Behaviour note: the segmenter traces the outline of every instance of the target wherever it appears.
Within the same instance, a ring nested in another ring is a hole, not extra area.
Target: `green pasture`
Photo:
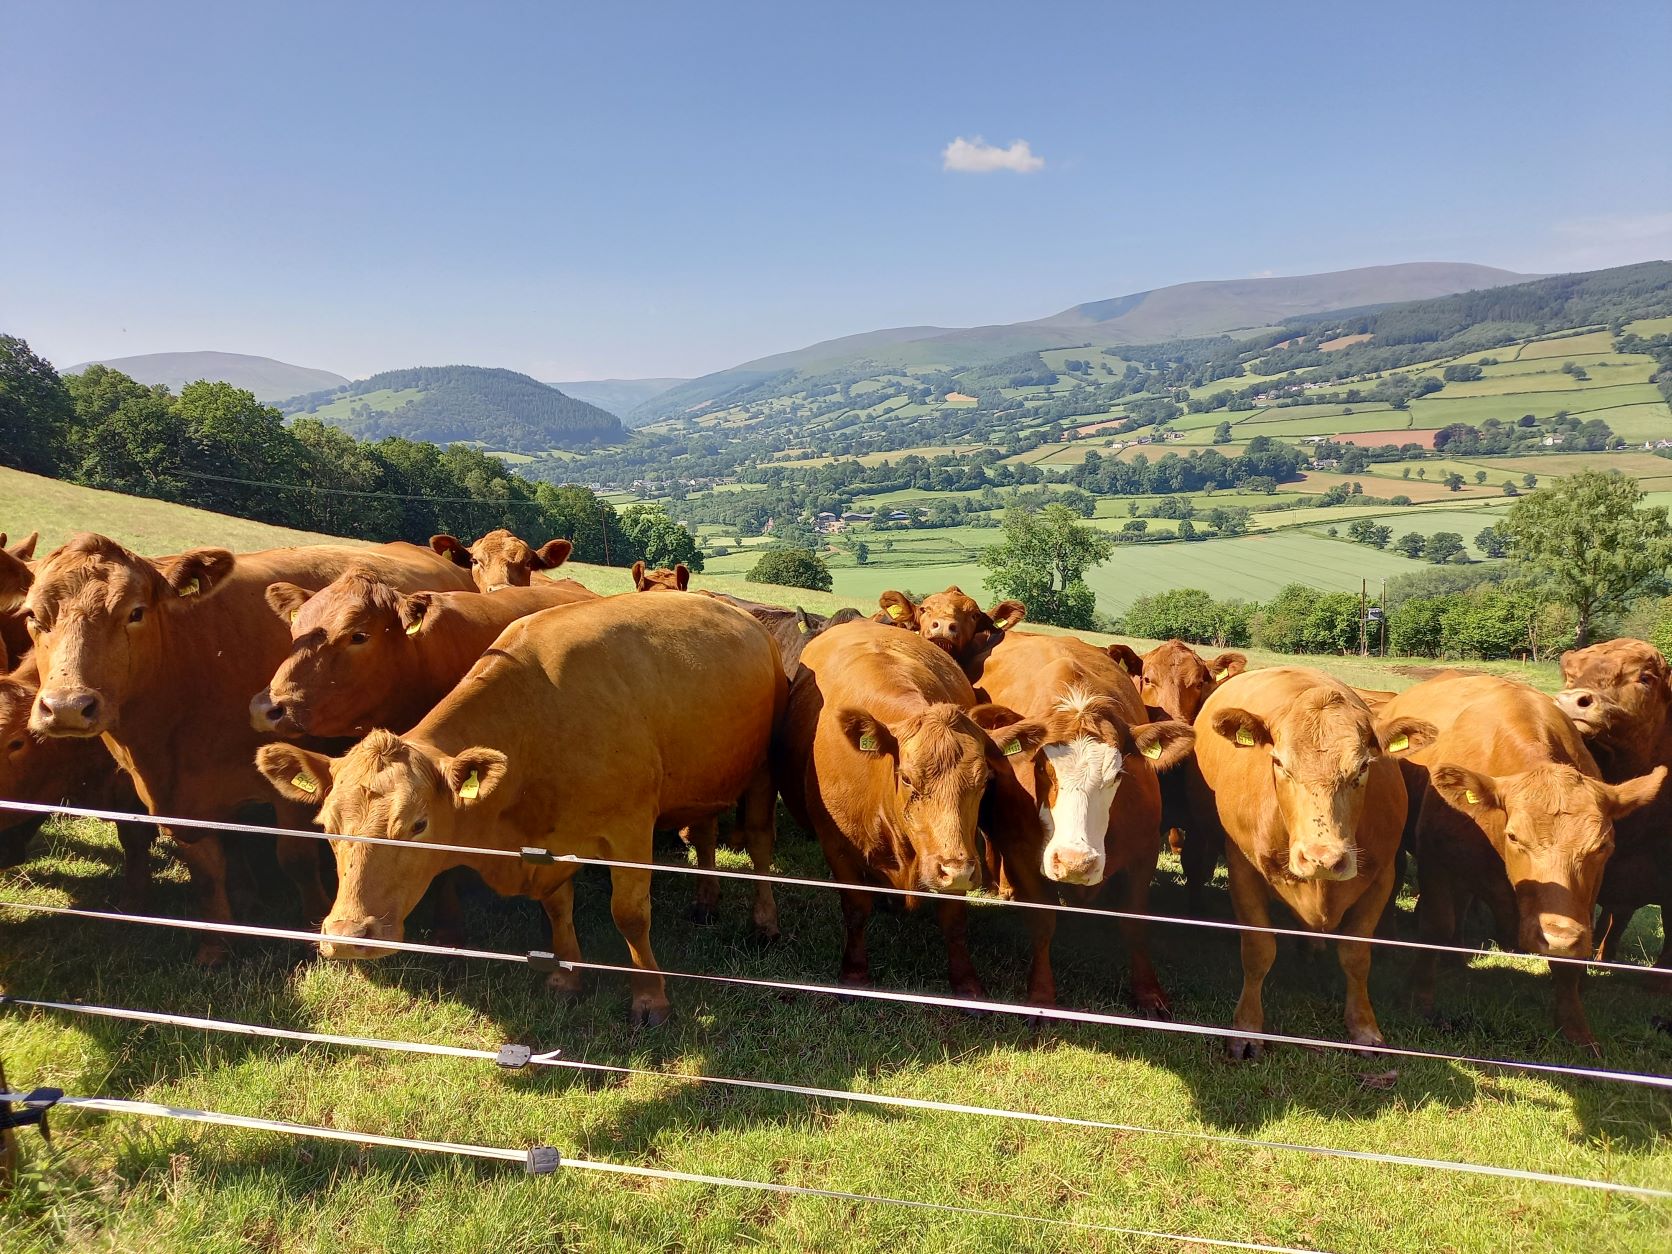
[[[1516,355],[1516,360],[1523,361],[1548,358],[1569,359],[1587,353],[1605,354],[1613,351],[1613,338],[1608,330],[1597,330],[1576,335],[1554,336],[1532,341],[1524,345]],[[1489,355],[1500,356],[1496,351]]]
[[[389,412],[423,396],[423,390],[417,388],[397,389],[380,389],[358,395],[343,395],[327,404],[323,404],[311,413],[304,413],[297,416],[325,419],[351,420],[353,408],[367,406],[376,411]]]
[[[1630,332],[1645,338],[1650,338],[1663,334],[1672,334],[1672,316],[1653,319],[1640,319],[1630,323],[1626,329]]]

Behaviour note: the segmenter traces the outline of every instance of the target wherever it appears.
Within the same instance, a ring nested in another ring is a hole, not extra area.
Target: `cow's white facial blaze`
[[[1106,860],[1105,840],[1114,799],[1121,779],[1123,759],[1118,747],[1083,735],[1071,742],[1048,745],[1042,749],[1055,782],[1054,795],[1049,804],[1040,806],[1040,817],[1047,840],[1042,856],[1042,872],[1053,881],[1088,885],[1102,882]]]

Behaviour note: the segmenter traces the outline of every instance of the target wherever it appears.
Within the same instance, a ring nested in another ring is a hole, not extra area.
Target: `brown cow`
[[[425,850],[425,841],[513,850],[535,845],[555,853],[650,863],[654,830],[699,822],[743,802],[751,847],[772,847],[773,791],[767,756],[773,729],[784,708],[786,686],[770,636],[749,617],[705,597],[646,599],[618,596],[543,611],[513,623],[456,689],[403,738],[377,731],[336,760],[282,742],[262,748],[259,765],[280,793],[294,802],[321,804],[319,821],[328,831],[411,840],[412,849],[338,842],[339,889],[321,950],[328,958],[378,957],[375,940],[401,938],[404,920],[433,877],[451,866],[472,865],[495,891],[540,899],[552,924],[552,951],[561,959],[581,959],[572,919],[574,863],[551,865]],[[612,914],[633,955],[633,1023],[659,1023],[668,1016],[668,999],[649,943],[651,871],[616,867],[612,869]],[[558,970],[549,985],[567,993],[579,989],[578,973]]]
[[[963,664],[991,641],[990,637],[1016,626],[1024,620],[1027,608],[1019,601],[1005,599],[986,612],[956,585],[943,592],[930,595],[916,603],[899,591],[885,591],[879,598],[880,611],[872,621],[886,622],[916,632]]]
[[[1403,761],[1413,804],[1409,822],[1418,868],[1418,925],[1423,941],[1453,943],[1461,904],[1476,895],[1492,909],[1501,946],[1544,955],[1585,958],[1591,954],[1591,924],[1603,871],[1614,846],[1614,822],[1653,801],[1668,773],[1665,766],[1617,785],[1606,783],[1575,727],[1550,698],[1521,683],[1489,675],[1450,672],[1399,693],[1384,709],[1382,718],[1420,717],[1434,724],[1438,738]],[[1569,1041],[1596,1049],[1579,999],[1579,967],[1552,963],[1558,1025]],[[1421,951],[1413,967],[1413,993],[1419,1010],[1433,1011],[1435,954]]]
[[[267,603],[289,627],[290,650],[265,689],[249,703],[253,728],[285,737],[360,737],[377,727],[404,733],[440,701],[512,621],[543,609],[597,597],[571,579],[484,594],[471,591],[404,591],[382,580],[375,568],[355,567],[315,594],[290,583],[274,583],[266,592]]]
[[[21,611],[33,578],[31,562],[38,539],[38,532],[32,532],[26,539],[8,548],[6,533],[0,533],[0,673],[19,663],[32,646]]]
[[[1351,688],[1318,670],[1279,666],[1232,677],[1207,698],[1196,720],[1196,754],[1190,774],[1193,832],[1214,827],[1225,848],[1233,903],[1239,923],[1271,927],[1270,899],[1277,896],[1309,931],[1339,934],[1338,959],[1347,980],[1345,1016],[1349,1040],[1366,1047],[1384,1044],[1367,992],[1372,946],[1347,938],[1371,936],[1395,887],[1396,858],[1406,814],[1406,793],[1396,756],[1421,746],[1434,734],[1431,724],[1408,718],[1376,720]],[[1241,934],[1243,985],[1232,1028],[1263,1032],[1262,984],[1276,956],[1276,938],[1263,932]],[[1227,1045],[1231,1058],[1258,1058],[1260,1042],[1234,1037]]]
[[[1203,703],[1219,684],[1247,669],[1247,655],[1233,651],[1222,652],[1209,662],[1183,640],[1171,639],[1140,655],[1122,643],[1106,646],[1111,657],[1136,681],[1143,705],[1172,719],[1193,723]],[[1208,832],[1193,841],[1188,832],[1190,805],[1187,772],[1173,771],[1161,776],[1162,813],[1161,826],[1175,855],[1179,855],[1186,882],[1190,913],[1201,914],[1203,888],[1209,883],[1222,852]]]
[[[253,765],[253,752],[263,738],[248,723],[248,696],[268,680],[289,649],[289,634],[265,603],[266,587],[279,580],[321,588],[352,563],[374,562],[388,579],[411,586],[462,586],[466,575],[412,544],[362,548],[327,546],[276,550],[236,556],[225,549],[202,548],[148,562],[106,537],[82,533],[40,562],[25,606],[42,681],[29,724],[41,736],[102,737],[152,814],[218,821],[232,820],[244,806],[272,803],[271,791]],[[229,920],[224,849],[217,833],[164,829],[177,841],[210,920]],[[280,839],[278,856],[301,890],[308,918],[318,918],[326,908],[317,840]],[[227,953],[223,941],[210,937],[199,946],[199,961],[216,962]],[[282,806],[278,825],[305,826],[306,815]]]
[[[967,668],[979,698],[997,703],[992,718],[1028,718],[1045,729],[1032,745],[1009,755],[1007,772],[1022,789],[1021,806],[1004,804],[1005,788],[996,788],[988,837],[1002,831],[1003,876],[1024,899],[1045,900],[1039,879],[1091,889],[1088,899],[1111,877],[1121,876],[1120,910],[1144,914],[1157,862],[1161,797],[1156,775],[1188,756],[1195,735],[1185,722],[1150,720],[1127,677],[1104,651],[1070,637],[1006,632]],[[1149,957],[1145,924],[1135,918],[1118,922],[1128,950],[1133,1000],[1144,1015],[1166,1016],[1170,1006]],[[1037,910],[1033,924],[1049,937],[1053,913]]]
[[[38,692],[38,677],[32,657],[8,676],[0,676],[0,799],[47,805],[62,803],[94,809],[136,811],[140,805],[131,781],[99,741],[40,738],[28,729],[29,717]],[[156,828],[148,824],[123,822],[116,825],[124,857],[124,883],[120,899],[124,910],[137,910],[142,906],[149,886],[149,852]],[[0,808],[0,867],[17,866],[26,860],[29,841],[45,822],[46,815]]]
[[[678,563],[673,569],[665,568],[648,569],[643,561],[636,561],[631,569],[631,577],[635,591],[643,592],[663,590],[672,591],[687,591],[691,572],[685,563]]]
[[[508,587],[525,587],[531,584],[533,571],[556,569],[569,558],[573,550],[572,542],[564,539],[553,539],[536,549],[506,529],[497,529],[486,534],[469,547],[452,535],[440,534],[430,537],[430,547],[435,553],[470,571],[476,587],[482,593]]]
[[[1657,648],[1641,640],[1619,639],[1562,654],[1560,662],[1564,688],[1556,697],[1557,705],[1573,720],[1608,783],[1620,784],[1660,766],[1672,766],[1672,671]],[[1612,959],[1632,915],[1646,905],[1659,904],[1663,920],[1672,920],[1672,795],[1672,790],[1662,790],[1652,803],[1615,823],[1616,848],[1604,871],[1598,897],[1600,914],[1595,927],[1599,958]],[[1663,944],[1655,966],[1672,969],[1672,928],[1663,924]]]
[[[950,982],[957,995],[976,999],[986,996],[967,951],[965,892],[979,881],[981,860],[977,818],[990,775],[1004,769],[1001,743],[1029,747],[1044,729],[1036,723],[1019,723],[986,733],[970,715],[977,698],[967,678],[944,652],[911,635],[858,620],[825,630],[805,648],[775,753],[779,789],[793,818],[817,835],[835,879],[851,887],[841,890],[845,940],[840,972],[843,984],[864,985],[870,980],[865,931],[875,895],[858,886],[880,879],[896,887],[954,894],[939,907],[939,922],[947,944]],[[1034,988],[1041,956],[1036,947]]]

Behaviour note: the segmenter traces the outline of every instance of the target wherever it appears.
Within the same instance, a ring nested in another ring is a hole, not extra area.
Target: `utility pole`
[[[1361,594],[1359,610],[1359,652],[1361,657],[1368,656],[1367,637],[1367,619],[1368,615],[1367,598],[1367,581],[1361,578]]]

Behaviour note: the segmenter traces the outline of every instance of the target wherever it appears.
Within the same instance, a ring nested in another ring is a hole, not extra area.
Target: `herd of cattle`
[[[1164,840],[1182,855],[1194,910],[1222,857],[1237,920],[1269,927],[1276,899],[1310,931],[1338,934],[1350,1041],[1382,1044],[1367,987],[1370,936],[1393,925],[1392,895],[1415,856],[1420,939],[1452,944],[1470,903],[1483,903],[1505,948],[1569,958],[1609,957],[1636,908],[1672,903],[1672,841],[1664,783],[1672,756],[1672,673],[1645,642],[1620,639],[1564,655],[1558,697],[1491,675],[1445,672],[1398,694],[1357,690],[1318,670],[1293,666],[1250,671],[1239,652],[1206,660],[1177,640],[1145,653],[1018,629],[1026,608],[1008,601],[985,611],[956,587],[920,600],[886,592],[872,617],[846,610],[832,618],[689,591],[686,570],[632,571],[634,594],[599,596],[571,580],[532,577],[568,558],[565,540],[535,548],[500,530],[468,546],[447,535],[420,546],[306,547],[242,554],[207,547],[149,560],[100,535],[83,534],[37,561],[34,537],[0,555],[0,798],[228,822],[270,805],[277,826],[398,839],[400,846],[334,842],[335,899],[319,840],[278,837],[275,851],[329,957],[377,957],[434,881],[438,934],[457,930],[452,868],[469,865],[495,890],[541,901],[558,958],[580,960],[572,916],[574,865],[449,853],[432,845],[524,849],[649,864],[655,831],[678,829],[712,870],[723,816],[759,871],[771,870],[776,798],[818,839],[841,892],[844,983],[869,979],[865,932],[875,883],[934,893],[955,994],[985,997],[967,946],[965,893],[979,885],[1026,902],[1091,902],[1111,880],[1138,1010],[1165,1017],[1169,1000],[1148,953],[1143,914]],[[631,952],[633,1022],[660,1023],[670,1008],[650,942],[650,871],[613,867],[611,914]],[[210,919],[231,920],[226,846],[214,829],[165,827]],[[1277,952],[1272,934],[1245,931],[1234,1030],[1262,1031],[1261,986]],[[1031,909],[1030,1005],[1055,1002],[1050,947],[1057,912]],[[1552,964],[1558,1026],[1571,1041],[1597,1047],[1579,1002],[1579,965]],[[127,904],[146,892],[153,825],[120,824]],[[0,810],[0,866],[22,862],[40,814]],[[757,881],[752,923],[768,939],[778,928],[770,882]],[[1435,953],[1418,951],[1412,992],[1431,1011]],[[699,876],[693,913],[712,916],[719,882]],[[198,960],[221,961],[225,943],[211,936]],[[578,976],[560,969],[551,986],[574,992]],[[1233,1055],[1257,1055],[1257,1041],[1235,1037]]]

